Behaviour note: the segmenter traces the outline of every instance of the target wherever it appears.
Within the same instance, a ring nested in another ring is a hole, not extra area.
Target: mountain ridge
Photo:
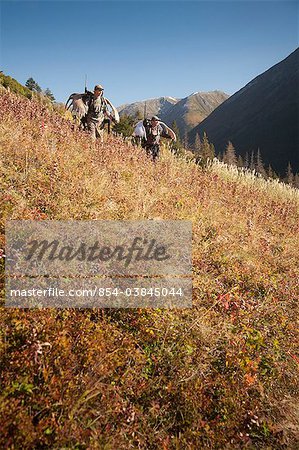
[[[120,105],[118,109],[120,116],[124,115],[137,116],[138,114],[142,117],[144,116],[145,104],[146,106],[146,114],[149,118],[152,115],[157,115],[170,126],[175,121],[177,124],[181,137],[182,137],[195,126],[212,112],[218,106],[229,97],[227,93],[217,90],[205,92],[201,91],[195,92],[183,98],[165,97],[160,97],[147,99],[128,104]]]
[[[147,116],[154,115],[160,115],[164,113],[174,104],[175,104],[180,100],[173,97],[163,96],[161,97],[156,97],[134,102],[132,103],[128,103],[121,105],[117,108],[120,114],[120,116],[124,115],[137,116],[139,113],[143,118],[145,107]]]
[[[271,164],[275,171],[283,175],[286,170],[289,160],[294,171],[299,172],[299,114],[298,96],[299,86],[299,49],[295,49],[289,56],[253,79],[219,106],[195,128],[189,132],[189,141],[194,144],[197,132],[201,138],[205,132],[210,140],[214,145],[217,153],[223,152],[228,142],[232,142],[238,154],[243,157],[248,153],[260,151],[262,159],[266,165]]]
[[[162,119],[169,124],[176,122],[181,136],[182,137],[199,123],[206,118],[209,114],[229,97],[228,94],[218,90],[203,92],[201,91],[193,93],[179,101],[163,115],[160,115]]]

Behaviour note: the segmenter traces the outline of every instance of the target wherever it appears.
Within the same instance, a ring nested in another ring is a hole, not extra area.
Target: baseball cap
[[[98,84],[99,85],[95,85],[94,90],[104,90],[103,86]]]

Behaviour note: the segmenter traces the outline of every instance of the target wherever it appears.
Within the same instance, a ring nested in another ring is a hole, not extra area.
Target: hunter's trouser
[[[154,144],[150,146],[146,146],[146,151],[149,156],[151,156],[154,161],[158,158],[160,151],[160,145],[158,144]]]
[[[96,123],[98,122],[88,121],[87,125],[92,139],[94,141],[96,141],[97,138],[100,138],[100,141],[103,142],[103,137],[104,131],[100,124]]]

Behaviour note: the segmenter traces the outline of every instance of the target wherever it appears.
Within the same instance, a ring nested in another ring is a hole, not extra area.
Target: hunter
[[[103,96],[104,88],[100,85],[96,85],[94,88],[94,92],[89,105],[87,114],[86,119],[88,129],[90,133],[91,137],[95,141],[98,137],[103,143],[104,123],[106,108],[106,104]]]
[[[169,137],[175,141],[176,141],[176,136],[172,129],[171,129],[156,116],[152,116],[151,120],[146,119],[142,122],[145,130],[145,138],[143,139],[142,146],[146,151],[148,155],[152,157],[154,162],[158,157],[160,152],[160,137]]]

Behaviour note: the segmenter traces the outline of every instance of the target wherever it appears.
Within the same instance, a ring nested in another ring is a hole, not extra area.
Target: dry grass
[[[1,205],[1,241],[4,247],[5,219],[146,219],[158,217],[165,219],[190,219],[193,225],[193,308],[189,310],[107,310],[104,314],[97,310],[55,310],[27,311],[2,309],[0,350],[1,360],[1,448],[14,448],[177,449],[296,448],[298,444],[298,312],[299,196],[297,191],[276,182],[268,182],[217,163],[204,170],[187,160],[175,158],[165,149],[157,164],[153,164],[142,151],[111,137],[103,144],[94,145],[83,133],[73,132],[67,120],[42,106],[5,93],[0,96],[1,185],[4,194]]]

